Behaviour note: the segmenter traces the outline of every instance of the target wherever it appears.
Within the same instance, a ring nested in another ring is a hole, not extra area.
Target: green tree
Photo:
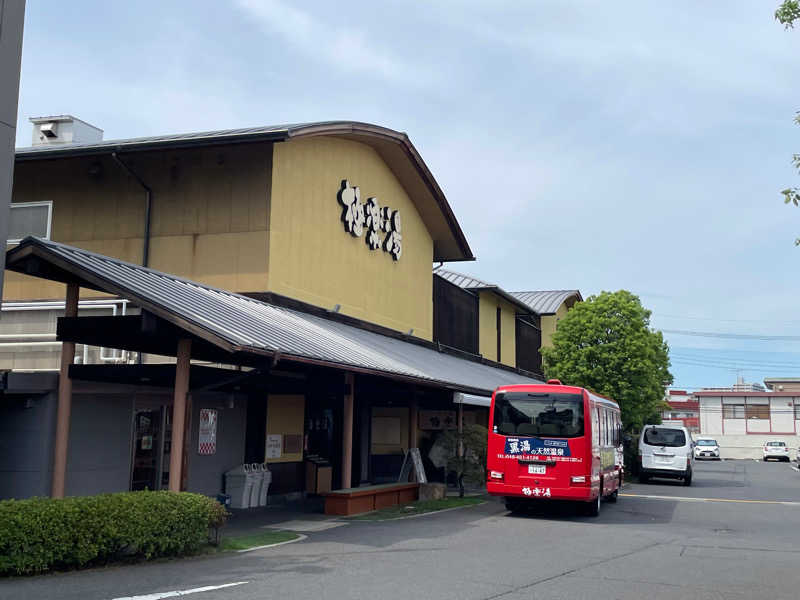
[[[786,0],[775,10],[775,19],[779,22],[784,25],[785,29],[789,29],[794,27],[795,22],[800,21],[800,0]],[[781,191],[784,197],[785,203],[800,207],[800,188],[796,187],[790,187]],[[792,160],[792,164],[800,171],[800,154],[794,154]],[[795,118],[795,122],[800,126],[800,111]],[[800,245],[800,238],[795,238],[795,245]]]
[[[786,29],[793,28],[795,21],[800,21],[800,1],[796,0],[786,0],[775,10],[775,19],[785,26]]]
[[[596,393],[612,398],[620,404],[624,428],[628,431],[635,431],[648,422],[660,423],[660,414],[664,407],[664,387],[672,383],[673,378],[669,371],[669,349],[660,332],[650,329],[650,311],[643,307],[638,297],[627,291],[622,290],[615,292],[603,292],[578,304],[560,321],[552,339],[553,347],[542,349],[547,377],[560,379],[563,383],[587,388]]]

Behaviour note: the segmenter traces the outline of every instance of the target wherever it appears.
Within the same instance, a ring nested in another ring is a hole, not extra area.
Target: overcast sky
[[[17,143],[30,145],[30,116],[70,113],[104,129],[106,139],[316,120],[347,119],[371,122],[407,132],[445,192],[479,260],[449,266],[513,290],[579,288],[584,295],[624,288],[640,295],[657,328],[740,334],[800,336],[800,251],[792,243],[800,234],[800,210],[784,207],[778,190],[800,182],[789,161],[800,148],[800,129],[791,122],[800,105],[800,30],[786,32],[771,17],[778,0],[763,1],[623,3],[584,1],[291,2],[278,0],[90,2],[27,1]],[[800,341],[760,341],[665,334],[672,349],[675,386],[727,385],[740,373],[749,381],[777,375],[800,376]]]

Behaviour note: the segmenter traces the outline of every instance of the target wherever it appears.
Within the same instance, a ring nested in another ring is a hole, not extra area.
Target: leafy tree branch
[[[547,377],[560,379],[564,384],[580,386],[616,400],[621,405],[624,428],[630,431],[637,430],[645,423],[660,423],[660,415],[664,407],[664,387],[672,383],[673,378],[669,371],[669,349],[661,333],[650,328],[650,311],[642,306],[638,297],[627,291],[621,290],[613,293],[604,292],[576,305],[559,323],[552,340],[554,346],[542,349]]]
[[[800,20],[800,1],[796,0],[786,0],[775,10],[775,19],[782,24],[783,24],[786,29],[793,28],[795,21]]]
[[[786,0],[775,10],[775,19],[784,25],[785,29],[793,28],[796,21],[800,21],[800,0]],[[790,187],[781,191],[785,204],[792,204],[795,206],[800,206],[800,188],[796,187]],[[792,160],[792,165],[800,171],[800,154],[794,154]],[[794,120],[796,124],[800,125],[800,112],[798,112]],[[800,238],[795,238],[795,245],[800,247]]]

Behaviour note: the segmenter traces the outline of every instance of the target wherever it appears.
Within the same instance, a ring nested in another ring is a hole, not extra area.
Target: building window
[[[745,405],[731,405],[727,404],[723,406],[723,419],[741,419],[745,418]]]
[[[800,419],[800,404],[795,404],[794,407],[794,415],[795,419]]]
[[[755,404],[748,404],[746,407],[746,419],[759,419],[770,420],[770,409],[769,405],[765,404],[753,405]]]
[[[8,243],[17,243],[28,236],[46,239],[50,239],[52,218],[52,201],[43,201],[41,202],[11,203],[10,209]]]

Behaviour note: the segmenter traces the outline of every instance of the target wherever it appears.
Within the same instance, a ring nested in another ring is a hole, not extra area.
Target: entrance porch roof
[[[67,245],[29,237],[7,253],[7,268],[13,271],[109,293],[131,301],[164,323],[179,336],[199,338],[206,349],[216,348],[220,358],[230,356],[230,364],[240,364],[242,358],[259,358],[309,364],[376,375],[485,396],[501,385],[541,382],[515,370],[505,369],[438,351],[433,344],[393,337],[226,291]],[[72,323],[69,340],[97,344],[103,334],[94,326],[84,333]],[[134,349],[137,343],[135,328],[121,326],[118,347],[106,342],[109,346]],[[74,320],[98,318],[78,317]]]

